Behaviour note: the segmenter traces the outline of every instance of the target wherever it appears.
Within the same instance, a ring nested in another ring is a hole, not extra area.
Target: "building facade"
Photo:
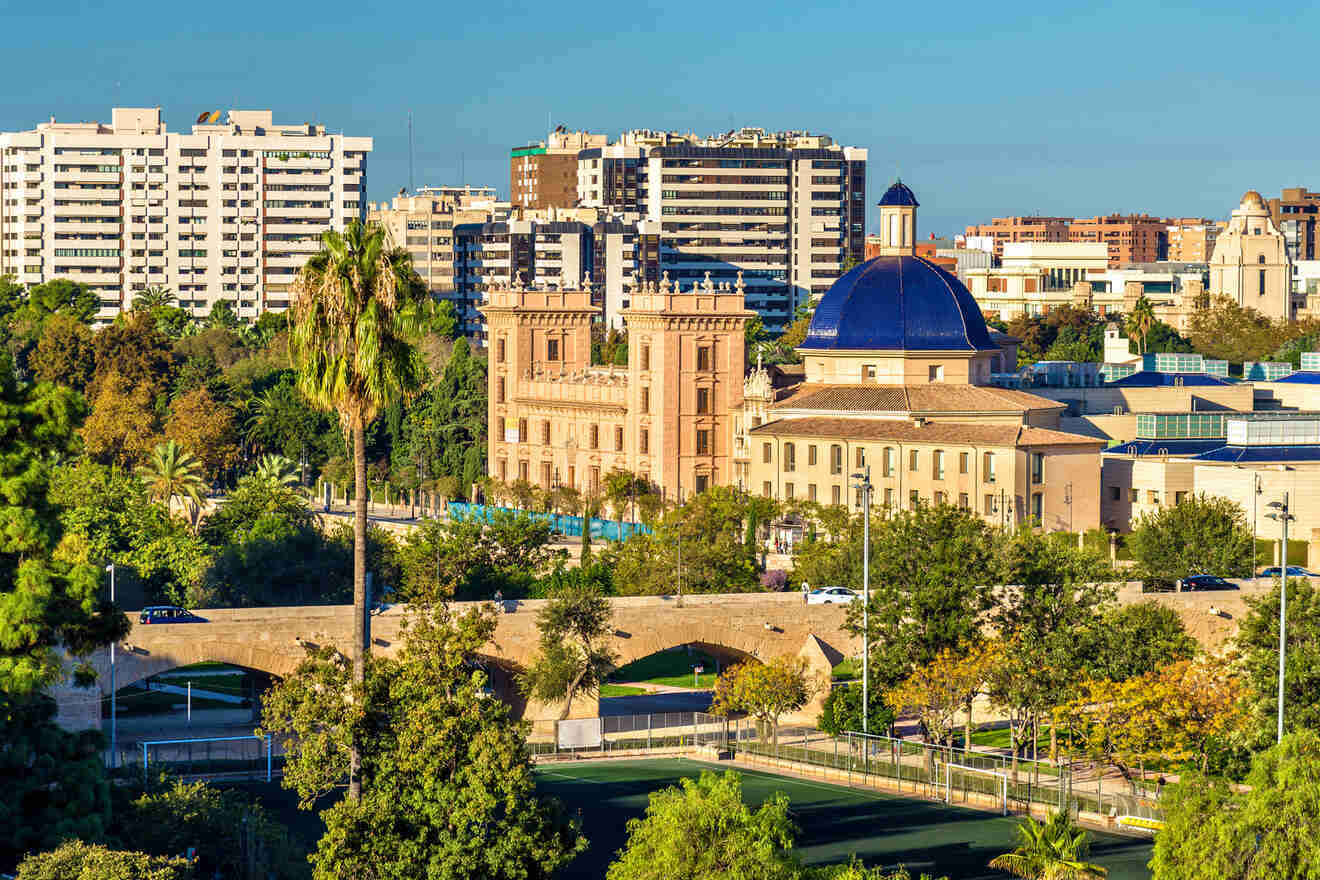
[[[561,126],[548,133],[546,140],[512,149],[510,153],[510,191],[512,204],[517,207],[535,209],[557,208],[568,209],[578,206],[577,177],[577,155],[583,149],[604,146],[608,138],[604,135],[581,131],[571,132]]]
[[[1268,199],[1271,220],[1284,236],[1289,257],[1292,262],[1320,260],[1320,251],[1317,247],[1317,223],[1320,219],[1320,194],[1303,187],[1282,188],[1280,197]]]
[[[609,471],[623,470],[649,480],[673,500],[733,482],[734,415],[742,409],[745,323],[756,315],[744,308],[741,284],[704,282],[682,290],[663,277],[659,284],[642,283],[622,315],[629,331],[629,361],[626,368],[591,364],[590,326],[600,311],[588,287],[525,289],[519,284],[491,289],[484,312],[489,330],[489,475],[502,481],[525,480],[548,490],[563,486],[598,494]]]
[[[1209,268],[1209,291],[1212,297],[1226,297],[1240,306],[1252,309],[1274,319],[1290,320],[1305,303],[1294,303],[1292,270],[1284,237],[1272,220],[1269,209],[1258,192],[1252,190],[1245,193],[1238,208],[1234,210],[1226,228],[1218,237]]]
[[[276,125],[270,110],[230,110],[222,123],[219,111],[202,114],[188,133],[167,131],[159,108],[113,108],[110,124],[44,122],[31,131],[0,133],[0,272],[30,285],[62,277],[89,285],[100,297],[99,321],[107,321],[131,306],[135,291],[158,285],[175,293],[180,307],[201,316],[220,300],[231,303],[239,317],[250,321],[266,310],[287,308],[292,280],[309,255],[318,250],[321,231],[364,218],[367,162],[373,139],[329,133],[322,124]]]
[[[966,247],[992,250],[996,256],[1004,257],[1004,244],[1023,242],[1041,243],[1064,242],[1103,244],[1106,249],[1109,268],[1118,268],[1131,264],[1152,263],[1170,259],[1170,227],[1213,226],[1215,221],[1181,219],[1171,220],[1140,214],[1126,215],[1115,214],[1088,218],[1042,217],[1017,217],[995,218],[988,224],[973,225],[966,228]]]

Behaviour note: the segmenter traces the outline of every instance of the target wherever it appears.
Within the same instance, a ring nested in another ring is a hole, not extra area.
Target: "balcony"
[[[296,151],[291,151],[287,159],[268,157],[264,158],[264,167],[269,170],[288,169],[321,170],[329,170],[332,166],[332,159],[325,158],[298,157]]]
[[[267,208],[268,223],[278,223],[280,218],[307,219],[323,220],[328,226],[331,220],[331,208],[280,208]]]
[[[104,183],[118,183],[121,178],[120,172],[83,171],[79,170],[57,171],[53,171],[52,180],[59,182]],[[28,174],[34,174],[34,172],[28,172],[23,176],[26,181]],[[35,173],[40,180],[40,171]]]
[[[112,217],[117,218],[121,216],[122,208],[119,204],[107,205],[85,204],[55,205],[53,214],[57,217]]]

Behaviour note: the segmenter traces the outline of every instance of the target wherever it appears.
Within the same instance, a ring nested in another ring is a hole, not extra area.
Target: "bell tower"
[[[881,245],[879,251],[879,256],[910,256],[915,254],[916,226],[916,210],[919,205],[911,189],[897,179],[885,192],[878,204],[880,211],[880,229]]]

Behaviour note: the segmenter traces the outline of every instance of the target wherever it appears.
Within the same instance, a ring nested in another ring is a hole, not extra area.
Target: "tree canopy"
[[[1224,577],[1243,577],[1252,574],[1254,537],[1240,506],[1230,499],[1202,494],[1197,494],[1138,517],[1127,540],[1127,548],[1138,564],[1137,574],[1150,586],[1170,589],[1175,582],[1195,574],[1208,574]]]

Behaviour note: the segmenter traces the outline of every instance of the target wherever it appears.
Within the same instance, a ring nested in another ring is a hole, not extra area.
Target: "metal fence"
[[[186,778],[204,777],[209,778],[270,780],[283,769],[284,753],[282,741],[269,735],[262,737],[247,735],[133,742],[120,751],[118,766],[141,773],[144,782],[148,781],[151,773],[163,771]]]

